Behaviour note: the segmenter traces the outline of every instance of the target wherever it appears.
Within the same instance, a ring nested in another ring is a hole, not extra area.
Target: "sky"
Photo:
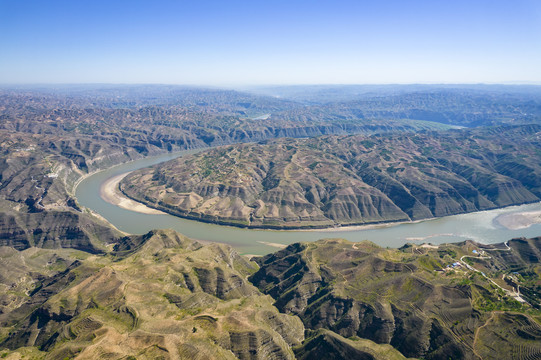
[[[400,0],[332,0],[273,0],[259,1],[219,0],[167,1],[80,0],[58,1],[0,0],[0,84],[71,83],[146,83],[233,86],[274,84],[474,83],[541,83],[541,1],[537,0]]]

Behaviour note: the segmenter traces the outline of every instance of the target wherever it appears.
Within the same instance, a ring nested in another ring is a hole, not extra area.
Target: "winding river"
[[[120,208],[105,201],[100,196],[100,187],[107,180],[117,175],[199,151],[193,150],[160,155],[146,158],[113,167],[94,174],[81,181],[76,189],[76,196],[80,204],[98,213],[120,230],[128,233],[139,234],[145,233],[152,229],[167,228],[175,229],[191,238],[196,239],[230,244],[242,254],[265,254],[276,251],[278,247],[300,241],[313,241],[323,238],[343,238],[353,241],[369,240],[381,246],[399,247],[408,242],[429,242],[435,244],[461,241],[470,239],[483,243],[496,243],[519,237],[533,237],[541,235],[541,224],[534,224],[526,228],[512,230],[499,225],[495,220],[499,216],[525,212],[541,211],[541,203],[537,203],[487,211],[451,216],[412,223],[406,223],[374,227],[333,230],[290,231],[254,230],[209,224],[180,218],[168,214],[152,215],[135,212]]]

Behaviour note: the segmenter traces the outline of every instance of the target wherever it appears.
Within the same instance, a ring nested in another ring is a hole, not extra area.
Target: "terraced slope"
[[[540,264],[531,255],[539,252],[541,239],[519,239],[492,246],[482,246],[472,242],[435,246],[408,245],[401,249],[383,249],[369,242],[355,243],[333,239],[294,245],[258,260],[260,267],[240,256],[228,246],[216,244],[203,245],[173,231],[157,230],[144,235],[124,237],[106,254],[92,254],[72,249],[42,249],[33,247],[20,251],[0,246],[0,354],[1,358],[60,359],[68,358],[151,359],[369,359],[382,360],[421,357],[428,359],[489,359],[496,358],[533,359],[541,352],[540,310]],[[528,291],[527,303],[514,300],[514,288]],[[483,271],[489,280],[468,265],[466,261]],[[450,268],[456,261],[462,265]]]
[[[96,256],[73,262],[64,270],[49,278],[41,278],[26,297],[22,297],[0,316],[1,334],[0,347],[31,358],[62,359],[66,358],[93,359],[103,358],[116,359],[136,358],[141,359],[245,359],[254,357],[264,359],[294,359],[292,346],[299,345],[304,338],[304,328],[299,318],[280,313],[272,304],[272,298],[262,294],[246,280],[247,275],[256,271],[255,267],[227,246],[214,244],[204,246],[171,231],[157,231],[141,236],[125,238],[108,257]],[[40,250],[44,259],[48,250]],[[14,254],[5,254],[7,259]]]
[[[250,279],[261,291],[272,296],[280,311],[299,316],[308,330],[328,329],[345,338],[365,338],[380,344],[390,344],[407,357],[421,357],[427,359],[449,359],[506,358],[527,359],[541,351],[541,341],[539,304],[540,262],[525,261],[521,266],[509,266],[500,261],[499,253],[508,253],[515,258],[524,258],[527,250],[523,252],[516,247],[522,240],[509,241],[511,251],[503,246],[484,247],[472,242],[434,246],[409,245],[399,250],[381,248],[369,242],[353,243],[343,240],[331,239],[310,243],[294,244],[285,249],[257,260],[261,267]],[[336,337],[315,333],[297,353],[304,358],[313,358],[304,353],[309,349],[330,348],[342,354],[353,354],[352,342],[339,341]],[[531,304],[520,303],[511,297],[517,283],[506,283],[502,276],[511,277],[532,289]],[[480,260],[492,264],[483,268],[484,274],[493,280],[488,280],[479,272],[468,267],[460,258],[469,261]],[[529,240],[535,248],[540,248],[540,238]]]
[[[296,140],[284,139],[256,144],[244,144],[218,148],[132,173],[121,182],[121,189],[127,196],[151,206],[180,216],[204,221],[248,227],[281,228],[325,227],[423,219],[539,201],[541,197],[541,125],[526,125],[441,132],[371,136],[335,136]]]

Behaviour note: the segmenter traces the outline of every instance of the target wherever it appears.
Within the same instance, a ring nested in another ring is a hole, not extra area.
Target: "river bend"
[[[534,224],[526,228],[511,230],[500,225],[494,220],[499,216],[526,212],[541,211],[541,203],[530,204],[474,213],[457,215],[418,222],[382,226],[376,228],[343,230],[284,231],[244,229],[210,224],[184,219],[167,214],[144,214],[120,208],[103,200],[100,196],[101,185],[111,177],[169,160],[182,155],[197,152],[197,150],[191,150],[150,157],[119,165],[94,174],[81,181],[76,189],[76,196],[80,204],[98,213],[120,230],[128,233],[139,234],[145,233],[152,229],[171,228],[194,239],[226,243],[231,245],[243,254],[265,254],[275,251],[281,246],[301,241],[313,241],[323,238],[342,238],[353,241],[369,240],[381,246],[399,247],[408,242],[420,243],[425,242],[436,244],[461,241],[469,239],[483,243],[496,243],[519,237],[533,237],[541,235],[541,224]]]

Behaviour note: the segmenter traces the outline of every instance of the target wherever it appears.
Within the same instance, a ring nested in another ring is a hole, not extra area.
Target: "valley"
[[[541,247],[537,217],[540,193],[540,100],[537,88],[428,86],[338,87],[332,90],[289,87],[290,96],[274,97],[275,88],[249,92],[161,85],[69,85],[63,86],[7,87],[0,89],[0,357],[10,359],[98,359],[188,359],[192,358],[271,359],[355,358],[380,359],[490,359],[505,353],[516,359],[529,359],[541,353],[540,274]],[[98,192],[106,179],[130,172],[119,184],[125,195],[169,214],[137,213],[103,201]],[[352,224],[370,227],[345,232]],[[308,231],[270,231],[301,228]],[[200,221],[180,219],[169,213]]]
[[[541,2],[532,0],[504,1],[213,1],[0,1],[0,360],[541,360]]]
[[[355,242],[369,240],[383,247],[400,247],[409,242],[430,242],[434,244],[463,241],[468,239],[487,244],[501,242],[518,237],[535,237],[541,230],[541,223],[534,223],[516,230],[509,229],[499,224],[499,219],[508,217],[511,222],[516,218],[521,218],[523,213],[533,213],[541,211],[541,202],[465,214],[447,216],[434,219],[413,222],[378,224],[322,229],[288,230],[272,230],[252,229],[212,224],[184,218],[169,214],[153,215],[139,213],[118,207],[100,197],[100,191],[110,178],[148,166],[153,162],[162,162],[185,154],[168,154],[155,157],[138,160],[97,173],[83,180],[77,188],[76,197],[81,205],[99,214],[120,230],[128,233],[141,234],[149,231],[156,227],[173,229],[195,239],[229,244],[242,254],[254,254],[263,255],[276,251],[277,248],[267,244],[278,244],[285,246],[300,241],[315,241],[322,238],[341,238]],[[116,195],[120,197],[124,195],[117,188]]]

